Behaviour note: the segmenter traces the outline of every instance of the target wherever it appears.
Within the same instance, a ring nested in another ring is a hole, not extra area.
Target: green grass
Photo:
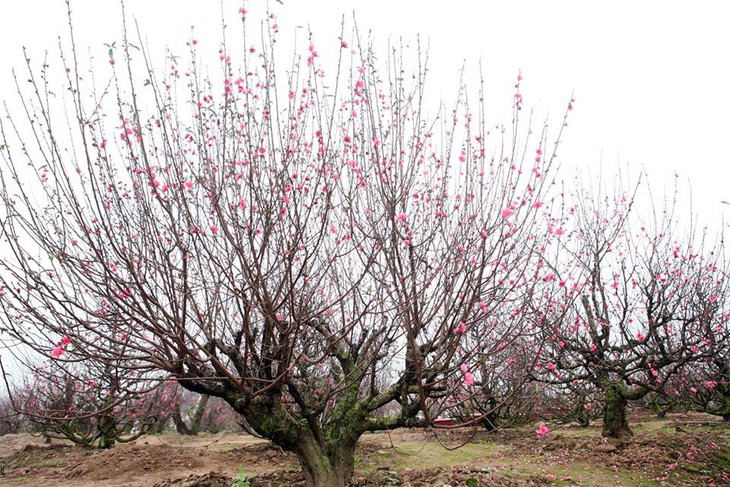
[[[603,487],[609,485],[619,487],[660,487],[661,483],[651,479],[657,476],[658,472],[635,472],[615,471],[607,467],[603,467],[577,461],[567,465],[546,465],[543,458],[535,457],[525,457],[519,458],[519,464],[515,467],[514,472],[521,475],[533,475],[537,473],[556,477],[554,481],[556,486],[569,486],[577,482],[588,487]]]
[[[451,450],[445,448],[435,442],[405,442],[396,444],[394,449],[388,449],[377,453],[373,456],[377,465],[401,468],[448,467],[452,465],[471,464],[477,464],[482,463],[495,453],[506,448],[490,443],[471,443],[459,448]]]

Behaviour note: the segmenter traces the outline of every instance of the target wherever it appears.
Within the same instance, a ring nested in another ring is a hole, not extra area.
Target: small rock
[[[615,445],[608,443],[602,443],[594,447],[594,451],[604,453],[611,453],[617,451],[618,449]]]

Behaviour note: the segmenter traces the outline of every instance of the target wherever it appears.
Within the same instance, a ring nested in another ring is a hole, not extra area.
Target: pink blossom
[[[595,351],[597,348],[597,346],[593,343],[591,343],[590,348],[591,351]]]
[[[470,387],[471,386],[473,385],[474,381],[474,377],[472,373],[468,372],[467,371],[464,375],[465,384]]]
[[[539,208],[544,204],[541,201],[537,201],[531,206],[534,208]]]
[[[642,341],[644,341],[646,337],[642,334],[641,333],[637,333],[636,336],[637,340]]]
[[[405,213],[400,213],[396,216],[396,220],[405,220],[407,217]]]
[[[513,212],[514,211],[510,208],[506,208],[502,210],[501,214],[503,218],[506,218],[510,216]]]
[[[209,228],[214,235],[218,233],[219,229],[217,226],[214,225]]]
[[[463,373],[469,372],[468,371],[468,366],[466,364],[462,364],[460,368]]]
[[[64,352],[63,347],[59,345],[52,347],[51,357],[56,358],[60,357]]]
[[[465,323],[464,322],[460,322],[459,326],[458,326],[452,330],[456,333],[463,333],[465,332],[467,328]]]
[[[718,384],[714,381],[707,381],[706,384],[707,387],[711,389],[716,387],[717,385]]]
[[[69,345],[70,345],[71,341],[69,337],[65,335],[64,335],[61,340],[61,346],[65,347]]]
[[[479,301],[479,306],[482,312],[485,313],[487,312],[487,306],[485,302],[483,301]]]
[[[187,189],[192,189],[194,184],[192,181],[186,181],[184,184]]]
[[[549,428],[545,425],[541,424],[539,428],[536,431],[537,437],[542,438],[549,434],[550,432]]]

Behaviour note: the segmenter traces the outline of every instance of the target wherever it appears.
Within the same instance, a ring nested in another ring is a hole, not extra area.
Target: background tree
[[[704,330],[702,347],[705,352],[702,359],[687,365],[682,374],[682,380],[678,388],[685,403],[697,410],[710,414],[722,417],[725,422],[730,421],[730,338],[728,326],[729,313],[727,307],[727,273],[722,280],[723,286],[719,286],[710,293],[702,293],[697,296],[698,310],[714,317]]]
[[[146,433],[158,423],[160,416],[168,415],[172,408],[169,395],[164,395],[164,389],[150,390],[147,380],[140,380],[104,365],[100,370],[92,360],[76,364],[64,364],[56,359],[34,369],[32,376],[27,376],[24,384],[11,391],[12,404],[16,412],[24,416],[34,430],[41,433],[47,438],[66,439],[78,444],[90,447],[109,448],[118,442],[127,442],[138,438]]]
[[[572,293],[572,304],[565,315],[553,319],[558,323],[553,334],[548,337],[541,354],[540,378],[550,383],[559,384],[580,381],[588,382],[603,394],[603,435],[623,439],[632,434],[626,416],[628,402],[643,398],[652,392],[665,393],[668,383],[686,364],[702,359],[712,352],[708,347],[708,331],[720,317],[716,307],[707,306],[725,293],[722,252],[709,237],[692,226],[684,231],[678,224],[676,199],[663,202],[662,206],[649,206],[648,217],[633,210],[639,185],[631,193],[582,190],[575,193],[569,219],[572,229],[563,240],[562,249],[566,252],[552,264],[557,271],[558,282]]]
[[[15,434],[23,432],[27,429],[28,425],[23,416],[14,409],[10,397],[4,394],[0,399],[0,436],[7,434]]]

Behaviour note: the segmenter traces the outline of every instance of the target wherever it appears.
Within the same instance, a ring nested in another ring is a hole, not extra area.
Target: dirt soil
[[[599,427],[551,426],[552,431],[544,438],[538,438],[532,428],[489,433],[467,429],[429,431],[425,430],[399,430],[394,432],[365,434],[358,445],[353,485],[365,487],[391,485],[419,487],[434,486],[628,486],[730,486],[730,429],[715,419],[696,415],[677,415],[665,420],[646,419],[636,423],[634,438],[628,444],[617,444],[602,440]],[[117,486],[140,487],[226,487],[243,474],[250,476],[251,486],[304,486],[296,458],[263,440],[239,433],[190,437],[168,434],[147,437],[103,451],[86,449],[56,440],[47,445],[40,437],[25,434],[0,436],[0,485],[15,487],[33,485],[51,485],[65,487]]]

